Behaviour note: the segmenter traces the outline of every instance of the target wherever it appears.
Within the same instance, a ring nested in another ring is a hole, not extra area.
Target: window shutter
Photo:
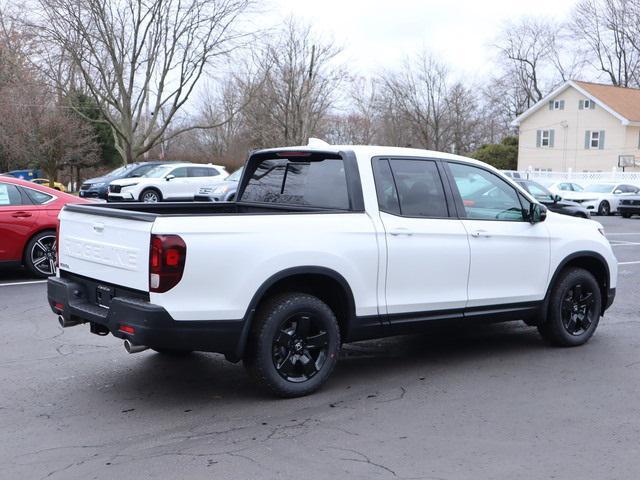
[[[585,132],[585,140],[584,147],[585,149],[589,149],[590,145],[590,136],[591,132],[588,130],[586,131]]]
[[[541,130],[537,130],[536,135],[536,146],[537,148],[541,147],[541,138],[542,134]]]
[[[592,101],[590,101],[590,109],[593,109],[591,110],[595,109],[595,103]]]
[[[564,110],[565,102],[564,100],[561,100],[559,104],[560,110]]]
[[[603,130],[602,129],[599,133],[599,149],[604,149],[605,137],[605,131]]]
[[[579,110],[583,110],[584,108],[584,100],[579,100]]]
[[[639,131],[638,138],[638,149],[640,149],[640,133]]]
[[[554,136],[555,130],[553,129],[552,128],[549,132],[549,147],[554,147]]]
[[[549,110],[553,110],[554,103],[552,100],[548,102],[549,108]]]

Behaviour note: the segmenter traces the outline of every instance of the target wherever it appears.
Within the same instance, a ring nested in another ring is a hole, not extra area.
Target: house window
[[[564,100],[551,100],[548,102],[549,108],[549,110],[564,110],[565,102]]]
[[[543,147],[547,147],[549,146],[550,136],[550,131],[548,130],[542,130],[541,137],[541,146]]]
[[[554,102],[554,109],[556,110],[560,109],[560,102],[561,101],[557,100],[555,101]]]
[[[598,131],[593,131],[591,132],[590,143],[590,147],[593,148],[599,148],[600,144],[600,132]]]
[[[590,109],[591,107],[591,100],[587,100],[589,99],[585,100],[584,101],[584,109]]]

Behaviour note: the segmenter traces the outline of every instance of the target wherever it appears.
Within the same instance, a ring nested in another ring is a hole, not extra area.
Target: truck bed
[[[313,207],[283,205],[273,204],[275,205],[256,204],[244,202],[181,202],[141,203],[105,203],[86,205],[66,205],[65,210],[87,214],[147,221],[152,221],[159,216],[185,216],[218,215],[249,215],[272,214],[301,213],[334,213],[349,212],[345,210],[328,209]]]

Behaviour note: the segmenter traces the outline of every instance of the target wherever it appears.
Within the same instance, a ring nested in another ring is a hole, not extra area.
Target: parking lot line
[[[610,242],[610,243],[612,247],[621,246],[635,246],[640,245],[640,242],[636,242],[620,241],[616,240],[615,243]]]
[[[612,233],[610,232],[606,232],[606,236],[627,235],[640,235],[640,232],[616,232]]]
[[[640,264],[640,261],[629,261],[625,262],[618,262],[618,265],[627,265]]]
[[[15,286],[19,285],[34,284],[46,283],[48,281],[46,280],[34,280],[32,281],[15,282],[9,283],[0,283],[0,287]]]

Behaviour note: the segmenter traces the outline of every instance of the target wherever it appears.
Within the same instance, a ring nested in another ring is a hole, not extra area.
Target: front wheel
[[[37,277],[44,278],[54,275],[56,271],[56,235],[55,231],[44,231],[34,236],[28,243],[24,253],[24,264],[27,269]]]
[[[157,190],[153,189],[144,189],[140,195],[139,200],[144,203],[159,203],[162,199],[161,194]]]
[[[602,216],[607,216],[611,214],[611,210],[610,205],[607,201],[602,201],[599,206],[598,209],[598,214]]]
[[[631,214],[627,213],[621,213],[622,218],[626,218],[625,219],[631,218]]]
[[[309,394],[316,390],[328,379],[337,362],[340,346],[340,331],[334,312],[323,301],[312,295],[301,293],[286,293],[269,300],[258,312],[249,342],[247,353],[244,363],[252,377],[273,393],[282,397],[297,397]]]
[[[548,316],[545,322],[537,327],[544,339],[556,346],[567,347],[578,346],[587,342],[594,333],[598,325],[602,309],[602,299],[600,287],[594,276],[589,272],[580,268],[571,268],[563,272],[554,286],[549,302]]]

